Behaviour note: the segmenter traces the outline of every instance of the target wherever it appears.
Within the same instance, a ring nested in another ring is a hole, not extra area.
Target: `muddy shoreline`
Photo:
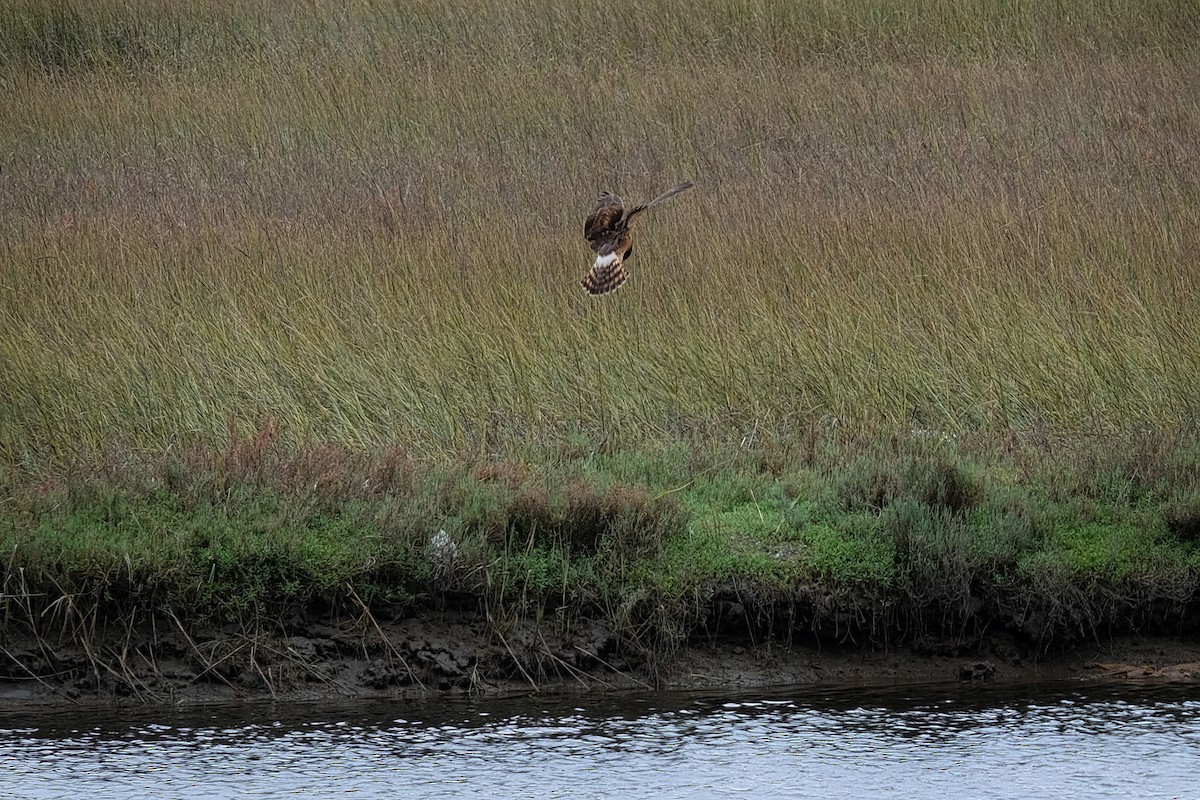
[[[1066,679],[1200,682],[1200,643],[1190,636],[1124,634],[1043,653],[1016,634],[996,633],[964,641],[933,639],[895,646],[803,639],[756,638],[743,632],[697,631],[669,652],[636,652],[600,619],[561,626],[551,619],[497,622],[478,612],[441,610],[388,619],[370,613],[278,621],[272,630],[237,624],[189,629],[169,614],[142,619],[138,624],[39,634],[10,632],[0,644],[0,702],[63,705],[130,704],[189,704],[251,700],[318,700],[363,698],[601,692],[636,689],[738,689],[798,684],[831,686],[948,683],[968,681],[1030,682]]]

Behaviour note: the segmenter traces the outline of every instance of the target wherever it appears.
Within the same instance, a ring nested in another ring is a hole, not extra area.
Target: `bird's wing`
[[[607,244],[609,252],[615,245],[615,228],[624,215],[624,204],[622,198],[610,193],[606,193],[598,199],[595,210],[587,217],[584,227],[584,235],[594,251],[599,252]]]
[[[692,188],[694,184],[690,181],[685,181],[670,188],[649,202],[635,207],[629,212],[625,219],[626,225],[637,214],[645,210],[661,203],[688,189]]]

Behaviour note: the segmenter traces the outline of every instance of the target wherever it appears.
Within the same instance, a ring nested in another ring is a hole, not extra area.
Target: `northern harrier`
[[[633,249],[629,224],[637,214],[670,198],[692,187],[694,183],[687,181],[674,186],[648,203],[637,206],[626,212],[622,198],[610,192],[606,192],[599,197],[595,210],[585,220],[584,235],[597,257],[591,269],[581,282],[586,291],[593,296],[603,295],[618,289],[628,276],[624,263],[632,255]]]

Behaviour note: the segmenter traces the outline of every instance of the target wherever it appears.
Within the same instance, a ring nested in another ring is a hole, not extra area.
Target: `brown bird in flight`
[[[587,217],[584,227],[584,235],[597,257],[588,274],[582,279],[581,284],[588,293],[594,296],[604,295],[619,288],[629,276],[623,264],[632,255],[633,247],[629,224],[636,215],[692,187],[694,183],[686,181],[671,188],[646,204],[639,205],[626,212],[622,197],[606,191],[599,197],[595,210]]]

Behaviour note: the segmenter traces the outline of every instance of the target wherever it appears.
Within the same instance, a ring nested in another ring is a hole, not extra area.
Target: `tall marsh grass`
[[[736,430],[815,419],[948,429],[1119,428],[1192,422],[1200,405],[1200,163],[1200,12],[1192,2],[1091,0],[1023,4],[937,0],[796,3],[657,0],[579,5],[552,0],[445,3],[194,3],[32,0],[13,6],[0,30],[0,453],[7,462],[117,445],[156,448],[278,421],[295,438],[377,447],[401,439],[422,453],[499,448],[553,431],[637,437],[729,420]],[[684,178],[698,188],[643,219],[630,283],[615,296],[594,302],[576,284],[591,260],[580,226],[595,194],[609,187],[636,202]]]

